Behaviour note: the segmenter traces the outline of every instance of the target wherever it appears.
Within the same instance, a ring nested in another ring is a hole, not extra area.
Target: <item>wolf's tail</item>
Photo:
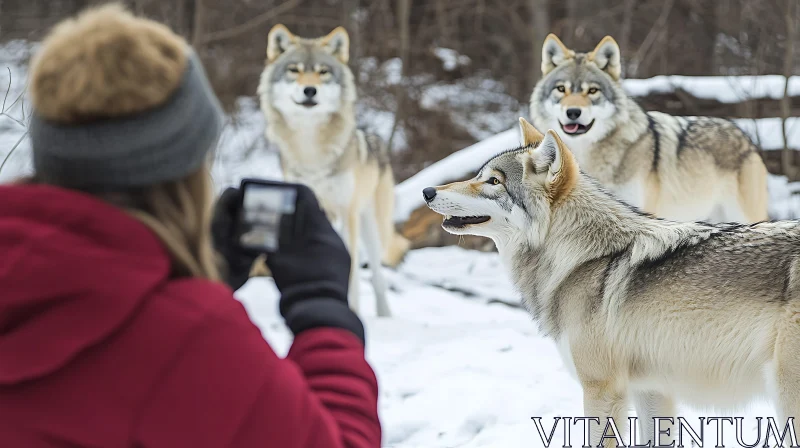
[[[369,156],[370,157],[376,159],[381,170],[391,169],[391,156],[388,144],[379,135],[361,130],[364,134],[364,139],[366,143],[366,150]]]
[[[266,255],[261,255],[255,259],[248,276],[251,277],[270,277],[272,276],[271,272],[266,264]]]
[[[738,175],[739,185],[739,201],[742,209],[750,223],[765,221],[769,219],[768,212],[768,203],[767,170],[760,155],[755,151],[745,159]]]
[[[410,247],[410,242],[401,235],[397,233],[393,233],[389,243],[384,252],[383,263],[387,266],[394,268],[398,266],[402,262]]]

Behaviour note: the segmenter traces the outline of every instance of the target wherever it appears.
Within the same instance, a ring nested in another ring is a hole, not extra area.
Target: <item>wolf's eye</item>
[[[319,73],[321,75],[325,75],[329,73],[329,70],[327,68],[323,67],[324,68],[320,68]]]
[[[599,89],[595,87],[593,87],[588,90],[588,94],[594,94],[600,91],[599,90]]]
[[[498,185],[501,183],[500,180],[495,177],[490,177],[487,181],[488,184],[493,185]]]
[[[299,73],[299,68],[295,66],[291,66],[287,68],[290,73],[296,74]]]
[[[565,91],[565,87],[562,85],[560,85],[556,87],[556,90],[561,93],[564,93]]]

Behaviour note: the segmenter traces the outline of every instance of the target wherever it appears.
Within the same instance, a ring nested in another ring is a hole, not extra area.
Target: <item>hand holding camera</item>
[[[266,262],[281,293],[280,311],[295,334],[306,329],[322,326],[330,326],[348,329],[363,340],[363,327],[359,319],[347,306],[347,298],[351,259],[345,245],[330,223],[312,191],[304,185],[246,179],[238,189],[230,188],[223,193],[216,206],[212,229],[217,250],[224,256],[229,266],[228,284],[235,290],[245,283],[254,260],[261,254],[267,254]]]

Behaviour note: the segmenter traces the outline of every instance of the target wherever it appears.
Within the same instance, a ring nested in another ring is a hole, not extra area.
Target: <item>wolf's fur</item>
[[[279,146],[282,169],[286,180],[307,184],[314,190],[327,214],[342,233],[353,258],[350,288],[350,305],[355,311],[359,309],[358,295],[359,239],[363,239],[373,274],[372,279],[376,294],[378,315],[387,317],[390,313],[386,297],[387,287],[380,267],[382,262],[390,266],[398,266],[408,249],[408,241],[396,233],[393,221],[394,195],[394,180],[389,161],[388,149],[379,137],[356,129],[355,113],[356,89],[353,74],[347,65],[349,40],[347,32],[341,26],[325,37],[310,39],[294,36],[284,25],[276,25],[268,35],[267,63],[258,88],[262,109],[267,121],[267,138]],[[311,99],[303,91],[310,86],[317,90]],[[303,102],[316,103],[308,108]]]
[[[583,386],[586,416],[613,417],[618,423],[627,417],[628,402],[633,401],[646,441],[652,433],[652,417],[676,417],[676,401],[723,409],[737,408],[759,395],[773,398],[782,430],[787,417],[800,417],[800,226],[796,221],[744,224],[681,223],[654,218],[615,198],[590,177],[580,172],[574,157],[553,129],[544,137],[529,128],[522,148],[502,153],[487,162],[473,180],[437,187],[435,197],[426,199],[430,208],[448,218],[442,226],[451,233],[492,237],[516,287],[541,329],[558,344],[566,365]],[[489,216],[486,223],[457,227],[449,216]],[[606,422],[602,420],[592,434],[592,443],[597,444]]]
[[[534,126],[540,129],[555,129],[563,140],[568,143],[583,169],[615,194],[632,204],[659,217],[683,221],[706,220],[717,222],[731,221],[752,223],[767,219],[767,172],[754,144],[734,123],[724,119],[704,117],[676,117],[658,112],[646,112],[633,100],[627,96],[620,83],[620,49],[610,35],[603,39],[591,53],[579,53],[569,49],[552,33],[544,42],[542,60],[543,78],[537,83],[530,100],[530,111]],[[584,134],[569,134],[562,125],[591,126]],[[582,111],[578,117],[570,117],[566,114],[569,109]]]

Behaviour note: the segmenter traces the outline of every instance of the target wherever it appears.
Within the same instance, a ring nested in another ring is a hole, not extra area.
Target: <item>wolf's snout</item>
[[[303,92],[304,92],[305,96],[309,98],[313,98],[316,94],[317,93],[317,89],[313,87],[306,87]]]
[[[570,108],[566,110],[566,114],[569,119],[574,120],[575,120],[580,117],[581,113],[581,109],[579,108]]]
[[[427,187],[422,191],[425,201],[428,202],[432,201],[435,197],[437,193],[435,188],[431,187]]]

